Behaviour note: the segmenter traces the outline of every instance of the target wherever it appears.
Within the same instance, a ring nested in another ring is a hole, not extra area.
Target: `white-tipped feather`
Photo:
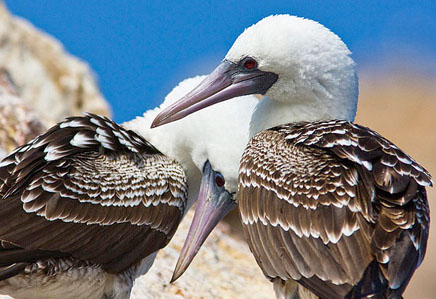
[[[225,188],[230,192],[236,192],[239,162],[243,151],[249,139],[248,132],[250,119],[255,106],[260,101],[254,96],[245,96],[234,99],[230,102],[224,102],[200,111],[176,122],[152,129],[150,129],[150,125],[159,112],[181,98],[201,82],[206,76],[198,76],[183,81],[168,94],[160,107],[145,112],[143,116],[123,124],[123,126],[136,132],[141,135],[167,156],[175,158],[182,166],[187,173],[189,189],[188,195],[189,199],[188,207],[192,204],[197,195],[201,177],[201,173],[204,163],[208,158],[214,170],[222,173],[225,178]]]

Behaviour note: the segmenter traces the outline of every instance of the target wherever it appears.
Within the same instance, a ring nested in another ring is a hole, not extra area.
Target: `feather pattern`
[[[34,262],[42,256],[46,258],[72,257],[89,263],[101,265],[104,270],[110,273],[119,273],[136,264],[168,243],[182,218],[187,198],[187,185],[184,171],[178,163],[166,157],[144,139],[132,131],[127,130],[105,117],[90,114],[80,117],[71,117],[60,123],[27,144],[18,148],[0,163],[0,237],[2,244],[0,251],[0,276],[4,279],[20,271],[8,271],[3,277],[1,273],[13,266]]]
[[[280,126],[260,132],[251,139],[242,157],[239,174],[239,186],[238,197],[241,217],[249,245],[265,275],[271,279],[296,280],[323,298],[334,298],[338,295],[351,298],[376,294],[399,296],[404,290],[412,274],[422,261],[426,248],[429,225],[429,208],[424,187],[433,185],[429,173],[396,146],[370,129],[345,121],[334,120],[328,121],[294,123]],[[370,276],[369,282],[379,276],[379,283],[365,283]]]

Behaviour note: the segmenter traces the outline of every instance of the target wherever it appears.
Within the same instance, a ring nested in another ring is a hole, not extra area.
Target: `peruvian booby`
[[[150,124],[161,108],[148,111],[143,116],[119,126],[108,118],[91,114],[66,119],[32,141],[16,149],[0,163],[0,292],[19,298],[128,298],[135,278],[147,272],[151,266],[158,250],[169,242],[182,218],[197,196],[203,165],[204,175],[219,181],[219,189],[215,196],[223,198],[230,197],[236,192],[238,164],[244,143],[248,142],[248,123],[251,112],[258,100],[253,97],[246,97],[235,111],[235,105],[225,105],[198,115],[198,117],[175,126],[150,130]],[[202,76],[184,81],[167,96],[161,107],[167,106],[200,82]],[[205,141],[193,131],[197,121],[202,123],[206,120],[213,120],[214,127],[209,130],[214,135],[202,136]],[[237,115],[241,120],[241,130],[235,130],[228,124]],[[228,144],[237,144],[240,151],[227,153]],[[230,134],[223,135],[222,130],[232,130]],[[222,123],[217,128],[216,122]]]
[[[158,126],[184,117],[198,110],[236,96],[258,93],[265,95],[255,109],[250,124],[251,139],[242,156],[239,172],[237,200],[244,231],[249,246],[265,276],[272,281],[278,298],[400,298],[414,272],[424,259],[429,229],[429,209],[425,187],[432,185],[431,177],[427,171],[395,145],[372,130],[353,123],[357,106],[358,86],[354,63],[346,46],[337,35],[315,21],[287,15],[269,16],[247,29],[239,36],[220,65],[198,86],[180,100],[165,110],[155,120],[152,126]],[[187,245],[180,258],[179,264],[188,265],[198,247]],[[215,214],[214,210],[225,205],[209,204],[209,208],[203,209],[205,215]],[[193,227],[193,231],[200,230],[206,233],[211,229]],[[181,266],[176,272],[176,278],[186,268]],[[195,238],[185,242],[196,242]]]

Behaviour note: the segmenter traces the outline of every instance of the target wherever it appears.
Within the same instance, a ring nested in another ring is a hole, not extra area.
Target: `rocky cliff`
[[[111,112],[109,106],[99,91],[94,77],[87,64],[74,57],[66,52],[60,42],[39,30],[25,20],[13,16],[9,13],[4,4],[0,0],[0,66],[7,70],[15,83],[18,94],[28,105],[34,109],[38,116],[45,125],[50,126],[67,116],[80,114],[82,110],[107,115]]]

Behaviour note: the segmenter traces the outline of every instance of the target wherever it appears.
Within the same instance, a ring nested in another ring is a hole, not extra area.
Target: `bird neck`
[[[327,105],[317,98],[307,99],[292,102],[286,101],[277,101],[265,96],[256,106],[250,122],[250,138],[259,132],[269,128],[284,124],[305,121],[311,122],[314,121],[334,119],[343,119],[353,121],[355,116],[357,105],[357,95],[355,101],[343,100],[345,101],[338,100]]]

